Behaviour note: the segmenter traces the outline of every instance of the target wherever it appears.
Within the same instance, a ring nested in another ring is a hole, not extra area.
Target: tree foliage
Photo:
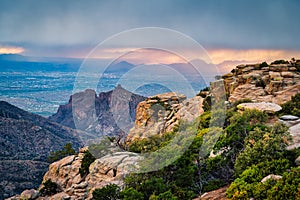
[[[300,93],[297,94],[291,98],[291,100],[287,102],[282,105],[282,110],[277,113],[280,115],[286,114],[289,115],[295,115],[300,117]]]
[[[118,185],[114,184],[109,184],[104,187],[99,189],[95,189],[92,194],[93,198],[91,199],[96,200],[116,200],[120,199],[120,187]]]
[[[90,164],[94,162],[96,158],[88,151],[85,151],[84,154],[81,164],[81,166],[79,170],[79,172],[81,176],[82,177],[86,176],[89,172],[89,166],[92,165]]]
[[[74,155],[75,154],[75,150],[73,148],[71,143],[67,143],[62,149],[54,152],[50,152],[50,154],[48,158],[47,159],[48,162],[51,163],[59,160],[65,157],[70,155]]]
[[[43,183],[43,187],[41,188],[39,192],[40,194],[40,196],[50,196],[55,194],[59,192],[60,191],[57,184],[56,183],[51,181],[51,179],[49,179],[44,182]]]

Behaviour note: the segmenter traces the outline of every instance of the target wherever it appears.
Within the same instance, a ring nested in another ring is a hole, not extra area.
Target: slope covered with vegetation
[[[250,100],[244,100],[235,103],[227,112],[225,124],[222,128],[218,127],[210,126],[217,117],[212,115],[209,109],[191,124],[180,125],[185,131],[195,133],[192,143],[182,156],[172,164],[157,171],[140,174],[132,174],[125,179],[125,187],[122,191],[114,185],[109,185],[101,189],[96,189],[93,194],[93,199],[101,199],[110,192],[116,196],[111,198],[112,199],[192,199],[206,192],[217,189],[223,186],[229,185],[227,192],[227,198],[232,199],[248,199],[252,197],[256,199],[300,199],[300,168],[295,165],[294,161],[299,155],[299,150],[287,151],[286,148],[290,139],[286,126],[280,123],[270,124],[270,118],[275,118],[257,110],[247,110],[241,113],[237,111],[237,104]],[[164,134],[161,138],[160,136],[135,141],[129,147],[130,150],[138,153],[155,151],[167,145],[180,131],[175,129],[173,132]],[[214,147],[214,156],[208,156],[202,157],[199,150],[206,134],[223,132]],[[289,109],[284,109],[284,113],[290,114],[288,110],[294,111],[297,107],[296,103],[288,102],[283,108],[289,107]],[[283,177],[279,180],[270,179],[265,182],[261,182],[262,179],[271,174]]]

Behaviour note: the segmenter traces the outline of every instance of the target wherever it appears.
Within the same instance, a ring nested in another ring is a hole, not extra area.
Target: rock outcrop
[[[88,89],[83,92],[77,93],[71,96],[68,104],[60,106],[56,114],[52,115],[49,119],[69,127],[86,131],[93,134],[96,138],[103,135],[114,136],[120,136],[129,132],[129,129],[133,127],[135,119],[136,108],[139,102],[143,101],[146,98],[132,93],[118,85],[114,90],[107,92],[102,92],[97,96],[96,91]]]
[[[145,100],[139,103],[137,108],[135,125],[130,131],[126,139],[126,143],[129,143],[134,140],[138,138],[138,139],[147,138],[152,136],[161,134],[165,132],[171,131],[177,125],[178,125],[180,120],[190,122],[200,115],[204,112],[202,108],[203,98],[199,96],[190,99],[186,99],[186,96],[173,92],[161,94],[150,97]]]
[[[290,100],[292,96],[300,92],[300,61],[292,61],[288,64],[273,64],[269,65],[265,64],[239,65],[228,74],[227,74],[222,77],[224,80],[226,91],[229,97],[229,102],[234,102],[238,100],[247,98],[259,102],[272,102],[277,104],[281,104],[286,102]]]
[[[43,179],[43,182],[50,179],[52,182],[56,183],[60,191],[60,192],[51,196],[45,197],[38,197],[37,200],[47,199],[51,199],[55,200],[60,199],[70,199],[74,200],[81,199],[92,199],[92,192],[97,188],[101,188],[109,184],[116,184],[122,187],[124,178],[128,174],[133,170],[134,170],[140,158],[137,154],[128,152],[117,152],[100,158],[95,160],[90,166],[88,175],[81,177],[79,171],[86,148],[82,148],[77,155],[71,155],[51,164]],[[39,194],[36,194],[37,190],[24,190],[21,194],[11,198],[19,200],[25,195],[34,195],[39,196]],[[42,188],[42,185],[39,187]]]
[[[4,101],[0,101],[0,199],[8,197],[21,192],[25,189],[30,188],[35,188],[40,184],[43,175],[46,171],[48,166],[46,160],[50,152],[61,149],[66,143],[72,143],[74,148],[77,149],[81,146],[81,141],[75,136],[81,134],[77,131],[60,125],[40,116],[27,112],[12,105]]]

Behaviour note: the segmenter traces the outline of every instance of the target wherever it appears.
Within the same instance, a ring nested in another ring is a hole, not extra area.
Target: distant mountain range
[[[79,68],[82,61],[81,59],[59,58],[52,58],[30,57],[17,54],[1,54],[0,57],[0,71],[4,72],[19,71],[25,71],[23,72],[30,71],[59,71],[63,72],[78,71]]]
[[[0,72],[23,71],[31,71],[70,72],[77,72],[85,59],[69,58],[33,57],[25,56],[18,54],[0,54]],[[245,63],[245,61],[225,61],[217,65],[207,63],[200,59],[196,59],[191,61],[190,63],[176,63],[168,64],[166,65],[174,69],[183,74],[191,75],[192,74],[198,74],[198,70],[204,75],[216,75],[217,70],[222,74],[229,72],[235,64]],[[94,65],[91,67],[106,67],[105,72],[110,73],[125,73],[137,66],[137,65],[130,63],[126,61],[118,60],[110,64],[108,67],[104,66],[103,60],[99,59],[89,59],[89,65]],[[198,66],[197,71],[191,64],[191,63]],[[147,66],[147,64],[144,65]]]

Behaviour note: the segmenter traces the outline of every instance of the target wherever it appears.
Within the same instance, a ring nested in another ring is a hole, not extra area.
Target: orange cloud
[[[25,51],[25,49],[21,47],[5,46],[0,46],[0,54],[17,54],[21,53]]]
[[[300,51],[290,50],[275,50],[253,49],[245,50],[227,49],[217,49],[213,50],[208,50],[209,55],[211,59],[214,64],[219,64],[225,61],[235,61],[240,60],[238,61],[254,62],[252,63],[258,62],[262,62],[264,61],[269,62],[280,59],[284,59],[289,60],[294,57],[296,58],[300,58]]]
[[[101,49],[100,51],[94,52],[92,58],[104,59],[108,59],[117,58],[117,60],[125,60],[132,63],[137,64],[165,64],[178,63],[187,62],[179,56],[170,52],[162,50],[152,49],[147,49],[121,48],[115,48],[113,49]]]
[[[265,61],[269,63],[275,60],[282,59],[289,60],[294,57],[300,59],[300,51],[292,50],[261,49],[250,49],[246,50],[234,49],[211,49],[207,51],[209,58],[207,62],[222,66],[224,68],[232,68],[241,63],[257,63]],[[125,48],[110,48],[108,49],[97,49],[89,58],[107,59],[111,59],[124,60],[130,62],[134,64],[164,64],[179,63],[183,63],[188,62],[182,58],[174,53],[162,50],[157,49],[153,49]],[[201,55],[203,55],[203,52],[196,52],[192,49],[188,49],[190,57],[189,58],[190,60],[197,59],[201,59]]]

